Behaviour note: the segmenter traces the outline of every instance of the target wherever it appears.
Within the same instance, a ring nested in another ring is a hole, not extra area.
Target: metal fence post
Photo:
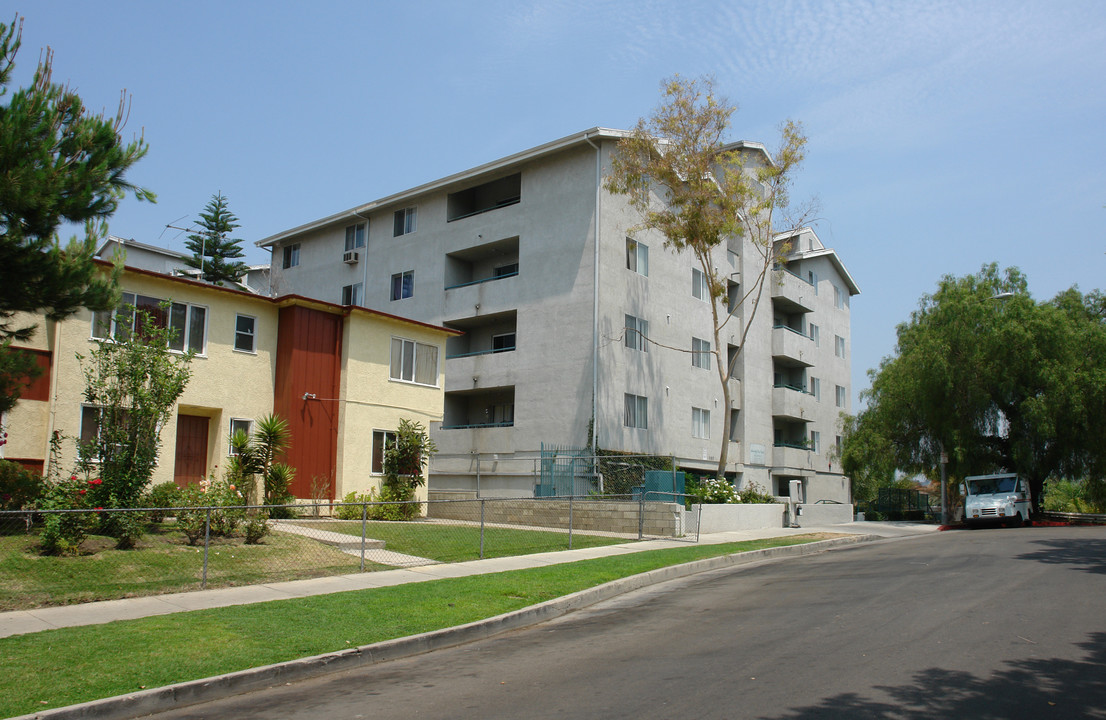
[[[360,571],[364,573],[365,567],[366,534],[367,518],[367,503],[362,503],[362,521],[361,536],[360,567]]]
[[[643,538],[644,515],[645,511],[645,501],[646,491],[644,487],[643,487],[639,497],[639,525],[638,540],[642,540]]]
[[[573,496],[569,496],[569,539],[568,548],[569,550],[573,549],[573,537],[572,533],[573,529]]]
[[[479,555],[480,559],[484,559],[484,545],[485,523],[485,501],[482,497],[480,500],[480,546]]]
[[[209,548],[210,542],[210,527],[211,513],[212,507],[206,508],[205,531],[205,539],[201,589],[206,589],[206,583],[208,571]]]

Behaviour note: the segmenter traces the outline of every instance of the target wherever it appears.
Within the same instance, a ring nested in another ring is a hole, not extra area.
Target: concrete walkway
[[[0,637],[32,633],[57,628],[106,623],[158,615],[381,587],[446,578],[485,574],[573,562],[588,559],[663,548],[685,547],[693,543],[686,539],[638,541],[600,547],[446,564],[432,564],[400,569],[255,585],[214,589],[0,613]],[[809,528],[779,528],[705,534],[700,537],[699,544],[714,544],[813,533],[829,533],[886,538],[906,537],[937,531],[938,526],[913,523],[862,522]]]

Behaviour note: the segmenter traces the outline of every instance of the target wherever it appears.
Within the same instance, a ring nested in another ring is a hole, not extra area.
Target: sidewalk
[[[592,548],[399,569],[267,584],[224,588],[0,613],[0,638],[58,628],[97,624],[166,614],[381,587],[446,578],[485,574],[544,566],[656,549],[689,546],[690,540],[675,539],[639,541]],[[913,536],[937,531],[939,526],[914,523],[855,522],[838,525],[802,528],[777,528],[706,534],[700,537],[699,544],[714,544],[813,533],[831,533],[887,539]]]

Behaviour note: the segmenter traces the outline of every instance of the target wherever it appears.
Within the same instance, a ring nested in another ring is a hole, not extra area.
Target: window
[[[489,406],[487,409],[487,414],[490,422],[495,425],[513,425],[514,415],[514,403],[502,403]]]
[[[393,301],[413,297],[413,270],[392,275],[391,300]]]
[[[402,235],[414,233],[416,231],[417,211],[417,207],[410,207],[395,211],[394,216],[394,237],[398,237]]]
[[[840,457],[842,449],[843,439],[841,435],[835,435],[835,446],[838,458]]]
[[[300,243],[283,247],[283,269],[288,269],[299,265]]]
[[[709,370],[711,366],[710,359],[710,341],[692,337],[692,365],[695,367]]]
[[[236,316],[234,349],[239,351],[251,353],[255,353],[256,325],[256,319],[250,316],[239,314]]]
[[[244,433],[247,437],[251,435],[252,421],[248,419],[241,419],[231,418],[229,425],[230,455],[235,456],[239,454],[233,443],[233,439],[239,432]]]
[[[835,335],[835,356],[841,358],[845,358],[845,340],[843,337]]]
[[[625,315],[625,324],[624,343],[627,348],[644,352],[648,352],[648,345],[647,341],[648,333],[648,322],[642,319],[629,315]]]
[[[625,394],[625,413],[624,426],[632,428],[647,429],[647,398],[630,394]]]
[[[366,223],[361,223],[345,227],[345,251],[350,251],[365,247],[366,229]]]
[[[710,301],[710,290],[706,275],[702,271],[697,268],[692,268],[692,295],[697,299],[705,301]]]
[[[79,439],[79,446],[85,446],[95,443],[99,438],[102,413],[103,409],[98,406],[83,405],[81,409],[81,419]],[[94,452],[89,455],[95,455]]]
[[[648,276],[648,246],[631,238],[627,237],[626,242],[627,268],[628,269],[644,276]]]
[[[814,397],[816,401],[820,401],[820,379],[815,377],[809,377],[810,389],[810,394]]]
[[[834,306],[838,309],[845,309],[845,296],[841,289],[836,285],[833,286],[834,296]]]
[[[820,331],[819,326],[813,324],[809,324],[810,332],[810,336],[814,343],[815,347],[820,347]]]
[[[384,451],[387,445],[395,444],[397,437],[395,432],[380,430],[373,430],[371,472],[373,474],[383,474]]]
[[[172,331],[169,346],[170,350],[182,351],[186,349],[199,354],[204,354],[206,334],[206,308],[185,303],[168,303],[161,299],[124,292],[120,307],[115,311],[98,311],[93,314],[92,337],[99,340],[124,339],[131,333],[139,329],[137,311],[143,311],[152,318],[155,326],[162,328],[168,327]]]
[[[709,439],[710,435],[710,411],[705,409],[696,408],[692,407],[692,437],[702,439]]]
[[[411,340],[393,337],[391,343],[390,377],[395,380],[405,381],[423,385],[438,386],[438,347],[415,342]]]
[[[355,284],[344,286],[342,289],[342,294],[341,305],[359,305],[361,298],[362,283],[355,283]]]
[[[513,351],[516,347],[516,333],[512,332],[492,336],[492,346],[493,352]]]
[[[505,265],[494,268],[493,273],[493,277],[507,277],[517,275],[519,271],[519,262],[515,262],[510,264]]]
[[[812,271],[808,271],[808,282],[813,286],[815,295],[818,296],[818,276],[816,272]]]
[[[811,449],[815,454],[820,452],[820,431],[810,431],[810,443]]]
[[[845,409],[847,401],[847,393],[845,387],[838,385],[836,387],[836,407]]]
[[[729,440],[732,442],[737,442],[740,440],[739,425],[738,421],[740,416],[740,410],[736,409],[730,409],[730,429]]]

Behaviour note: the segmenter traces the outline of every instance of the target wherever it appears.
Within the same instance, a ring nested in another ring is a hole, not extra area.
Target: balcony
[[[775,443],[773,449],[773,467],[778,468],[809,468],[811,461],[811,452],[809,447],[802,443],[784,441]]]
[[[742,385],[741,380],[731,377],[726,380],[729,387],[731,405],[730,406],[732,410],[738,410],[742,409]]]
[[[786,384],[780,384],[773,387],[772,400],[772,415],[777,418],[800,422],[811,422],[813,414],[815,401],[813,396],[806,392],[804,388]]]
[[[514,387],[510,386],[474,388],[470,390],[449,391],[445,392],[444,412],[441,427],[441,431],[513,427],[514,423]]]
[[[815,289],[811,284],[784,266],[777,274],[776,281],[772,285],[771,297],[775,306],[789,313],[808,313],[814,310]]]
[[[447,222],[452,222],[519,203],[521,199],[521,173],[516,173],[499,179],[449,194],[447,198]]]
[[[787,365],[808,367],[813,366],[813,343],[811,338],[800,331],[785,325],[776,325],[772,331],[772,355],[780,365]]]

